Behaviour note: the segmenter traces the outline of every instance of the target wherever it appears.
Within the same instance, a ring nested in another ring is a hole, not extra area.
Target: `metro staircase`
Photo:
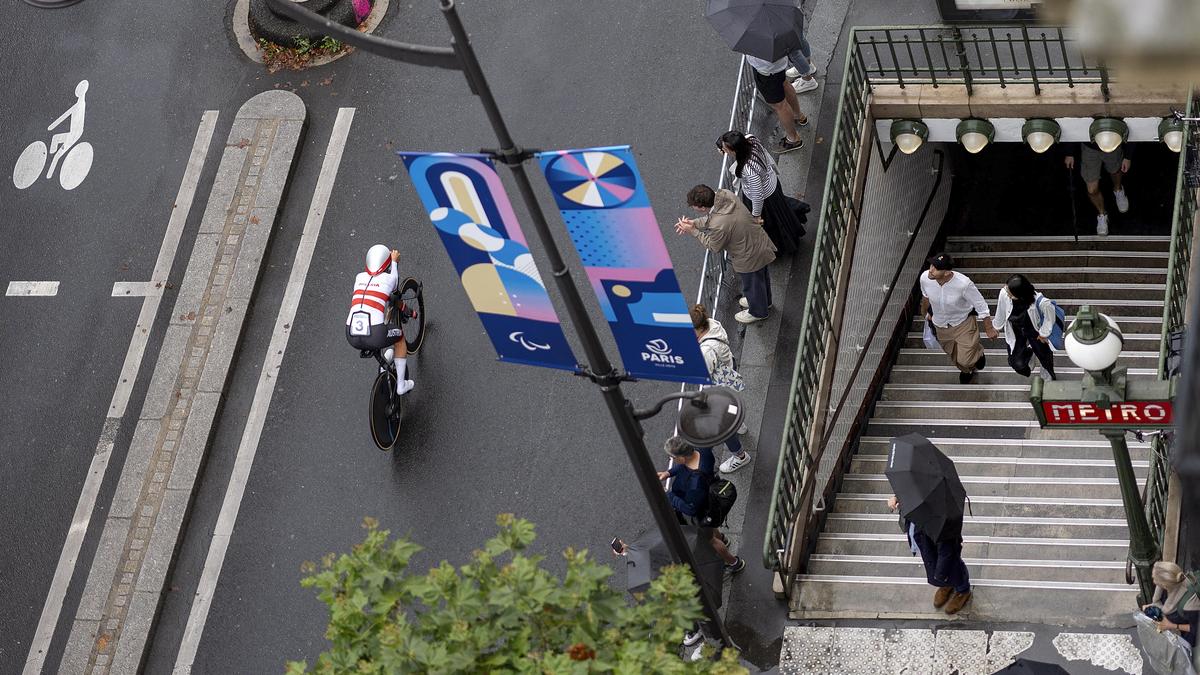
[[[932,607],[933,588],[927,584],[919,557],[913,557],[886,500],[891,493],[883,469],[891,437],[912,432],[927,436],[955,462],[970,497],[973,513],[964,520],[964,555],[975,588],[973,598],[961,615],[965,618],[1075,625],[1120,622],[1136,609],[1137,586],[1126,583],[1127,530],[1109,442],[1093,430],[1040,430],[1029,401],[1029,380],[1007,368],[1004,340],[983,337],[988,366],[972,384],[961,386],[947,356],[923,347],[920,318],[914,318],[827,518],[792,601],[792,618],[947,617]],[[962,271],[977,283],[992,309],[1001,285],[1012,272],[1021,272],[1066,311],[1068,324],[1081,305],[1089,304],[1114,318],[1125,335],[1125,350],[1117,365],[1127,366],[1131,378],[1156,378],[1170,237],[1080,237],[1078,244],[1070,237],[950,237],[946,246]],[[1149,444],[1129,441],[1140,486],[1148,470]],[[1080,378],[1083,373],[1060,352],[1054,361],[1059,378]]]

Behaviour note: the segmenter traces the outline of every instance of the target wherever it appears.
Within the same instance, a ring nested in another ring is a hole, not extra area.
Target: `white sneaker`
[[[1107,236],[1109,232],[1107,214],[1099,214],[1097,217],[1097,221],[1096,234],[1099,236]]]
[[[1130,204],[1124,188],[1123,190],[1114,191],[1113,195],[1119,212],[1122,213],[1126,213],[1129,209]]]
[[[788,68],[785,72],[785,77],[790,80],[796,79],[801,77],[801,75],[796,67],[793,66]]]
[[[814,90],[818,87],[818,81],[814,78],[805,79],[801,78],[792,82],[792,87],[797,94],[799,94]]]
[[[739,306],[745,309],[749,309],[749,304],[748,299],[744,296],[740,297],[738,302]],[[768,309],[773,307],[773,303],[768,305]]]
[[[703,634],[698,630],[694,632],[689,631],[684,634],[683,645],[687,647],[693,646],[699,643],[703,640]]]
[[[734,317],[737,322],[744,324],[748,324],[764,320],[768,317],[756,317],[751,314],[748,309],[735,313]]]
[[[720,465],[719,469],[721,473],[725,474],[732,473],[736,471],[752,461],[752,455],[748,452],[744,452],[743,456],[732,455]]]

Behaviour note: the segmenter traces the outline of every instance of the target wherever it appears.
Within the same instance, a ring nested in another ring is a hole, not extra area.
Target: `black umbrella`
[[[732,50],[770,61],[776,61],[799,48],[803,29],[803,14],[795,0],[708,0],[705,16],[716,31]]]
[[[917,434],[893,437],[885,473],[900,504],[901,515],[914,523],[931,539],[938,540],[948,521],[962,519],[966,493],[953,462],[926,438]]]
[[[652,529],[626,544],[627,550],[624,560],[627,573],[627,587],[630,592],[643,592],[648,589],[651,581],[661,568],[673,562],[667,546],[658,530]],[[711,530],[690,526],[680,526],[696,560],[701,582],[707,586],[719,604],[724,576],[724,562],[711,546]]]
[[[1069,671],[1062,667],[1056,664],[1030,660],[1021,658],[993,675],[1070,675]]]

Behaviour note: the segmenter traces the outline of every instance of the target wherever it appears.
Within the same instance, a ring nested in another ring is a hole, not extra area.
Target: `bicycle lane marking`
[[[179,674],[190,674],[202,635],[262,432],[305,283],[356,108],[340,108],[336,117],[287,285],[237,452],[234,465],[185,628],[173,672]]]
[[[126,410],[130,393],[138,374],[151,329],[157,315],[161,294],[145,295],[142,306],[113,395],[100,437],[93,456],[30,648],[23,675],[35,675],[41,672],[57,625],[68,589],[107,468],[121,420]],[[203,112],[152,275],[152,283],[166,283],[201,175],[218,117],[218,110]]]

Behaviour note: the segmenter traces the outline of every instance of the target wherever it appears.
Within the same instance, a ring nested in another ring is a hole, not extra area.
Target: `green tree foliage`
[[[371,518],[363,521],[368,535],[349,554],[326,556],[319,571],[312,565],[301,585],[319,590],[319,597],[331,610],[326,636],[333,646],[319,656],[313,673],[695,673],[744,674],[733,650],[726,650],[719,661],[686,662],[677,655],[683,632],[702,616],[695,582],[685,567],[666,567],[647,592],[629,602],[623,592],[606,582],[612,570],[590,559],[586,551],[565,550],[566,574],[561,579],[541,567],[542,557],[524,553],[536,537],[533,524],[505,513],[497,517],[499,532],[458,569],[444,561],[421,576],[408,570],[411,558],[422,548],[404,538],[394,539]],[[291,662],[286,671],[291,675],[309,672],[306,662]]]

